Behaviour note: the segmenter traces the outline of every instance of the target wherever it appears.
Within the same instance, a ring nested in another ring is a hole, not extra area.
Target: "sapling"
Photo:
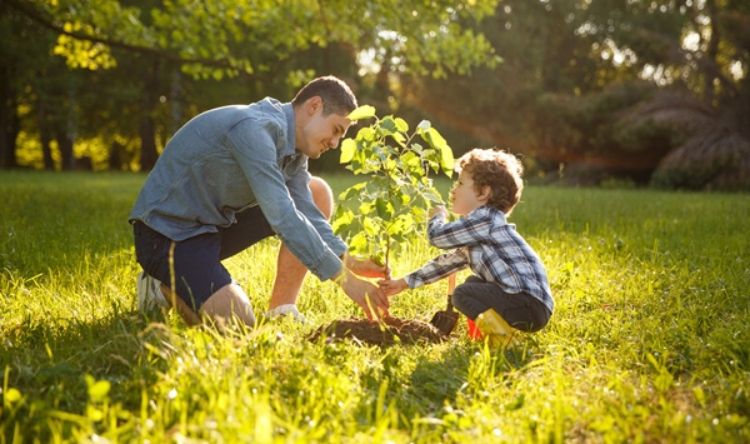
[[[427,120],[423,120],[412,132],[404,119],[390,115],[378,119],[373,106],[364,105],[354,110],[348,117],[353,121],[373,119],[371,124],[360,129],[354,138],[347,138],[342,142],[340,160],[353,174],[367,176],[365,180],[350,187],[339,195],[339,205],[334,216],[333,229],[346,240],[353,255],[368,257],[379,264],[389,266],[392,255],[399,254],[402,246],[422,235],[430,205],[443,205],[443,200],[429,176],[430,172],[452,176],[454,157],[451,149],[444,138]]]

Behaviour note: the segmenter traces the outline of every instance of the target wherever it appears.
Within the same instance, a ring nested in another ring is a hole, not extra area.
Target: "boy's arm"
[[[459,219],[453,222],[447,223],[444,215],[439,213],[430,219],[428,226],[428,237],[431,244],[436,247],[443,249],[448,249],[474,245],[480,243],[489,236],[489,232],[491,227],[491,219],[484,213],[480,210],[464,218]]]
[[[439,280],[449,275],[466,267],[468,264],[467,252],[463,249],[457,249],[455,251],[441,255],[426,264],[420,269],[409,274],[404,279],[409,288],[416,288]]]

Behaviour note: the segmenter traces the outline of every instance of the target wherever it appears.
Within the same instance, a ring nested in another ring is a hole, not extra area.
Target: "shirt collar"
[[[282,108],[287,121],[287,140],[283,151],[282,152],[282,157],[300,155],[296,150],[296,135],[295,114],[293,106],[291,102],[286,103],[282,104]]]
[[[471,212],[466,216],[467,218],[478,217],[482,217],[487,216],[493,219],[499,219],[502,224],[507,224],[506,216],[503,212],[491,206],[487,205],[482,205]]]

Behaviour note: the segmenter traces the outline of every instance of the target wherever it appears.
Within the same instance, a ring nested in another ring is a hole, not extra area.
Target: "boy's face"
[[[335,149],[345,134],[351,122],[347,117],[334,113],[323,115],[323,101],[318,97],[313,97],[304,103],[301,108],[301,120],[297,121],[296,147],[298,151],[312,159],[316,159],[330,149]]]
[[[486,203],[489,198],[489,187],[485,187],[479,193],[475,187],[474,182],[470,174],[463,170],[460,174],[451,191],[451,196],[452,211],[457,214],[463,216],[468,214]]]

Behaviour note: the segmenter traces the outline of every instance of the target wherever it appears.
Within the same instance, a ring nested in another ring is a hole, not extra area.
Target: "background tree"
[[[290,97],[305,81],[323,72],[338,75],[353,85],[360,100],[413,122],[427,117],[436,123],[459,154],[473,145],[499,145],[525,154],[528,170],[554,178],[595,185],[611,177],[672,187],[747,189],[747,159],[750,122],[750,54],[750,6],[739,0],[556,0],[491,0],[425,3],[417,0],[358,2],[302,0],[278,2],[214,0],[206,1],[102,0],[93,5],[83,0],[4,0],[2,55],[5,63],[0,122],[4,135],[0,149],[3,165],[17,165],[16,140],[39,140],[38,165],[62,162],[62,148],[79,156],[96,150],[94,167],[150,168],[169,134],[189,117],[209,107],[230,103],[247,103],[265,96]],[[339,162],[330,155],[316,166],[331,169]],[[109,152],[114,160],[104,163],[101,153]]]
[[[102,0],[93,5],[84,0],[8,0],[4,3],[12,15],[35,25],[38,33],[46,31],[56,36],[55,54],[64,58],[69,69],[104,70],[120,65],[134,67],[141,86],[137,109],[141,169],[149,169],[157,157],[158,141],[167,137],[158,133],[160,127],[172,126],[167,122],[156,122],[160,106],[176,95],[172,87],[177,77],[183,86],[184,75],[195,81],[211,81],[223,83],[240,75],[246,91],[259,91],[285,97],[316,73],[314,66],[325,73],[340,65],[339,55],[351,62],[361,50],[370,49],[378,56],[382,47],[389,46],[388,57],[397,58],[403,71],[446,73],[467,71],[478,64],[493,63],[491,48],[484,37],[463,25],[492,12],[497,0],[462,2],[437,1],[427,5],[417,0],[398,3],[398,7],[390,1],[360,2],[298,0],[278,3],[274,2],[216,0],[200,2],[177,0],[167,2],[143,0],[131,1]],[[297,61],[309,60],[316,55],[322,56],[319,62],[304,66]],[[341,72],[356,74],[355,62]],[[68,147],[69,138],[60,138],[60,146]],[[113,76],[113,88],[123,79]],[[232,102],[249,102],[246,95]],[[99,95],[105,91],[88,92]],[[169,105],[175,111],[175,101]]]
[[[505,62],[494,69],[482,68],[463,78],[439,79],[402,76],[404,102],[455,130],[445,133],[458,152],[476,143],[506,146],[530,157],[532,165],[553,172],[565,165],[565,174],[577,182],[596,184],[609,177],[625,177],[638,182],[695,188],[748,188],[749,173],[743,159],[748,157],[747,111],[750,95],[747,83],[748,61],[748,7],[741,1],[676,1],[632,2],[623,0],[538,2],[510,1],[501,2],[494,16],[484,21],[480,29]],[[704,164],[714,165],[708,171],[699,171]],[[677,177],[701,178],[687,182]]]

